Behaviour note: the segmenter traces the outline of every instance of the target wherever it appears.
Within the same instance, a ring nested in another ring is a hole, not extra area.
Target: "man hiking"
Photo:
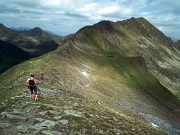
[[[37,101],[38,100],[37,93],[37,89],[36,85],[39,84],[34,77],[33,73],[30,78],[27,79],[26,83],[28,87],[30,90],[32,98]]]
[[[39,77],[41,83],[44,79],[43,73],[42,72]]]

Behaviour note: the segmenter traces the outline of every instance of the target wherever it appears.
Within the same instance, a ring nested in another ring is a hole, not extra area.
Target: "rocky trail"
[[[34,134],[41,135],[72,135],[95,134],[127,134],[131,133],[132,135],[139,134],[169,134],[160,131],[154,128],[150,128],[142,123],[137,121],[133,121],[129,119],[121,117],[117,117],[116,115],[103,110],[100,104],[90,99],[82,97],[72,91],[58,90],[53,90],[56,88],[46,89],[42,88],[39,92],[39,102],[35,102],[30,96],[29,90],[25,90],[17,96],[11,97],[10,101],[4,101],[3,103],[4,109],[0,115],[0,135],[30,135]]]
[[[76,116],[81,116],[82,114],[81,112],[77,112],[70,109],[79,104],[75,103],[71,106],[66,105],[58,106],[51,104],[42,103],[44,99],[42,98],[49,98],[55,95],[57,96],[58,93],[52,90],[42,90],[42,91],[41,95],[39,92],[39,97],[40,101],[36,102],[32,99],[30,95],[29,90],[24,90],[21,94],[11,98],[11,104],[4,102],[4,107],[6,103],[6,105],[11,106],[6,109],[1,114],[0,134],[3,135],[13,134],[14,135],[27,134],[25,135],[36,134],[53,134],[55,135],[69,133],[74,132],[68,130],[68,120],[62,118],[64,115],[64,113],[69,114]],[[56,130],[57,126],[60,126],[64,128],[58,131]],[[64,104],[66,99],[59,97],[59,101],[62,100]]]

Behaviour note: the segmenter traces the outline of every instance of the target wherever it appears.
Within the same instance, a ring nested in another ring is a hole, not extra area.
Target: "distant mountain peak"
[[[13,30],[8,28],[1,23],[0,24],[0,35],[5,32],[5,33],[8,32],[13,32]]]
[[[34,27],[34,28],[29,31],[44,31],[42,29],[38,27]]]
[[[44,31],[40,28],[38,27],[34,27],[34,28],[28,31],[30,35],[36,35],[40,36],[44,33],[46,32]]]
[[[0,27],[6,27],[1,23],[0,23]]]
[[[11,27],[12,30],[20,31],[23,30],[30,30],[30,28],[25,27],[21,27],[17,28]]]
[[[1,23],[0,24],[0,28],[3,29],[7,29],[5,30],[9,29]]]

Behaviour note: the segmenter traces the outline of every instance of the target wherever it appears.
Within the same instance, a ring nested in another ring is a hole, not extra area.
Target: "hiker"
[[[44,78],[43,74],[40,74],[39,78],[41,82],[45,79]]]
[[[27,79],[26,83],[29,89],[30,89],[31,95],[35,94],[36,96],[37,94],[37,89],[36,85],[39,84],[34,77],[33,73],[29,79]]]

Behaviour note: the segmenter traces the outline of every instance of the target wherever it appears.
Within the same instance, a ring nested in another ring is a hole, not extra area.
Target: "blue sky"
[[[0,23],[2,23],[7,27],[16,27],[14,28],[22,27],[26,27],[30,28],[39,27],[43,29],[43,30],[47,30],[59,35],[63,36],[74,33],[81,28],[87,25],[92,25],[102,20],[109,20],[114,22],[129,19],[132,17],[143,17],[164,33],[166,36],[170,37],[174,40],[180,39],[180,0],[29,0],[31,1],[23,0],[0,0]]]

